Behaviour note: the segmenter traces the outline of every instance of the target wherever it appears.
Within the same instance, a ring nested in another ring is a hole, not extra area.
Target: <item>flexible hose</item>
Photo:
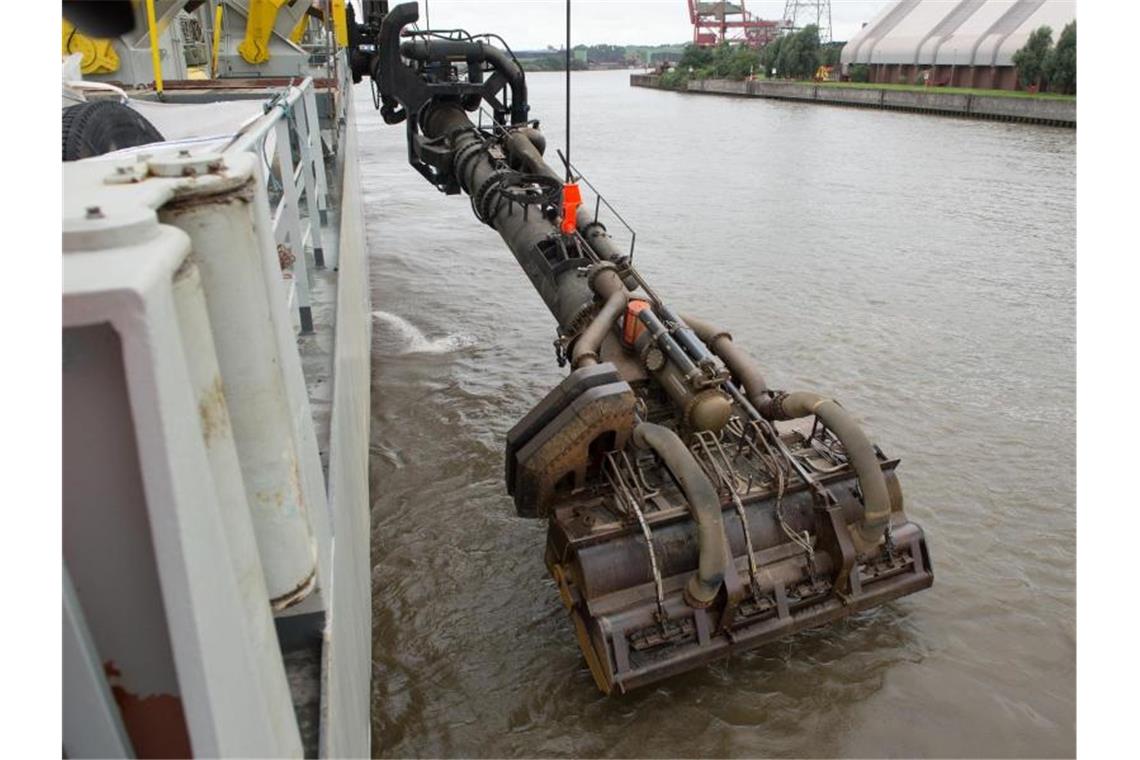
[[[872,443],[850,413],[835,401],[816,393],[803,391],[776,395],[769,407],[769,419],[776,420],[801,418],[814,414],[839,440],[847,451],[848,459],[857,476],[864,503],[863,519],[857,528],[861,539],[871,547],[877,545],[890,518],[890,498],[885,479]]]
[[[697,335],[724,363],[729,370],[742,384],[746,395],[751,403],[758,408],[762,402],[766,402],[768,387],[760,369],[750,357],[734,343],[730,333],[703,320],[685,313],[681,318]]]
[[[763,376],[755,362],[733,342],[728,332],[691,315],[681,317],[723,362],[744,387],[747,398],[764,418],[772,421],[800,418],[814,414],[839,440],[847,452],[850,463],[856,474],[864,500],[864,516],[857,529],[861,542],[860,551],[877,546],[889,521],[890,501],[885,478],[873,446],[863,430],[849,413],[834,400],[812,392],[797,392],[773,395],[769,391]]]
[[[598,364],[598,352],[607,332],[611,329],[617,319],[626,309],[630,296],[612,264],[604,263],[596,266],[590,274],[590,284],[595,293],[605,301],[602,308],[575,342],[572,351],[572,369]]]
[[[690,578],[684,589],[685,600],[690,606],[698,608],[708,607],[714,602],[724,579],[724,573],[729,557],[727,541],[722,520],[720,500],[714,487],[690,451],[673,430],[653,423],[642,422],[633,429],[633,440],[636,446],[653,450],[662,460],[677,482],[688,501],[698,528],[699,561],[697,574]]]

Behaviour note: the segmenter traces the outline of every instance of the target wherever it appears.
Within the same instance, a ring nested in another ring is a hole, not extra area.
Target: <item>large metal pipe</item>
[[[700,465],[678,436],[670,429],[653,423],[642,422],[633,430],[633,441],[638,447],[652,449],[662,460],[685,495],[698,527],[699,560],[697,574],[691,577],[684,588],[685,601],[693,608],[706,608],[714,602],[724,579],[724,573],[729,557],[728,544],[722,519],[720,501],[715,489]]]
[[[429,40],[419,39],[402,42],[399,50],[403,56],[412,60],[437,62],[463,60],[472,68],[483,62],[490,63],[507,82],[511,90],[512,124],[525,123],[528,109],[525,74],[518,64],[504,51],[492,45],[479,41],[447,40],[433,38]]]
[[[581,367],[597,364],[599,359],[598,352],[606,334],[626,309],[630,295],[616,271],[616,267],[607,261],[592,267],[588,274],[588,283],[599,298],[603,299],[603,305],[596,316],[578,338],[575,342],[572,351],[572,368],[576,370]]]
[[[267,281],[253,204],[257,195],[252,181],[238,184],[235,179],[234,186],[208,197],[192,197],[168,203],[159,212],[161,222],[182,228],[190,237],[207,307],[221,374],[216,403],[226,405],[271,604],[278,611],[307,598],[317,584],[317,547],[311,524],[310,510],[325,508],[308,500],[301,470],[301,443],[293,426],[290,400],[273,318],[274,309]]]
[[[564,245],[558,226],[535,208],[526,212],[517,205],[502,202],[498,184],[510,171],[496,167],[490,158],[479,135],[461,107],[454,103],[444,103],[428,110],[422,121],[423,133],[430,138],[448,138],[455,161],[455,172],[460,185],[472,198],[482,219],[501,235],[565,334],[574,334],[593,307],[594,294],[579,270],[589,264],[587,259],[577,256],[575,250]]]
[[[535,144],[535,135],[542,134],[531,128],[513,129],[505,141],[506,152],[514,168],[531,173],[543,174],[562,182],[563,176],[543,160],[541,148]],[[595,220],[594,215],[583,206],[579,206],[576,216],[576,223],[579,234],[583,237],[600,259],[614,263],[623,268],[630,258],[615,247],[603,224]],[[637,288],[637,281],[630,275],[624,281],[627,288],[632,291]]]

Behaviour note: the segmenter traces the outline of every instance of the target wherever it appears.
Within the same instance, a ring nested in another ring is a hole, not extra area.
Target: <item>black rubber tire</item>
[[[140,114],[126,105],[115,101],[103,100],[82,103],[63,109],[62,122],[62,157],[65,162],[100,155],[124,148],[138,146],[165,140],[160,132]]]

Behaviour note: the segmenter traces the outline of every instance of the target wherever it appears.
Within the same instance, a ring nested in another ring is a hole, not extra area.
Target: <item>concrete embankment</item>
[[[1072,127],[1076,127],[1076,100],[995,96],[940,92],[936,88],[929,91],[915,91],[813,84],[807,83],[710,79],[689,81],[685,88],[663,86],[660,76],[649,74],[632,74],[630,84],[636,86],[684,92],[754,97],[900,110]]]

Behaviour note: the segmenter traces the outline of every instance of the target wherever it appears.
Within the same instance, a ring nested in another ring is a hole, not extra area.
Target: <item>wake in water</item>
[[[455,334],[429,339],[421,330],[401,316],[383,311],[372,311],[374,323],[373,339],[374,347],[382,353],[393,354],[443,354],[461,350],[474,345],[477,341],[473,335],[465,334]]]

